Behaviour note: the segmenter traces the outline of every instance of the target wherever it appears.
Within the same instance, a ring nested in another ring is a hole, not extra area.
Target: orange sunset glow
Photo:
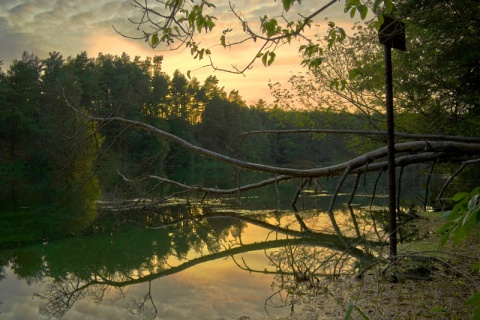
[[[130,1],[122,1],[113,5],[104,1],[79,1],[67,4],[47,2],[43,5],[33,1],[8,0],[0,9],[0,23],[2,28],[0,54],[3,64],[2,68],[6,70],[12,61],[20,57],[23,51],[35,54],[43,59],[52,51],[60,52],[64,57],[74,56],[85,50],[90,57],[96,57],[99,53],[121,55],[124,51],[131,57],[139,56],[143,58],[158,55],[164,55],[163,70],[170,75],[177,69],[184,74],[189,73],[201,82],[213,73],[219,80],[219,84],[227,93],[236,89],[248,104],[253,104],[260,99],[270,102],[272,100],[268,86],[269,81],[286,85],[288,79],[293,75],[305,70],[299,65],[301,60],[298,53],[299,42],[294,40],[290,45],[276,49],[277,57],[275,63],[266,69],[258,59],[244,75],[212,70],[207,57],[202,60],[194,60],[188,49],[174,51],[164,48],[152,49],[145,41],[126,38],[116,32],[114,28],[128,36],[136,37],[140,35],[128,18],[134,20],[136,12]],[[243,45],[225,49],[220,46],[211,46],[207,44],[217,42],[222,29],[229,27],[238,29],[242,27],[227,5],[219,6],[213,14],[218,16],[217,25],[212,34],[201,33],[202,46],[211,48],[213,64],[218,68],[232,70],[232,66],[242,68],[250,62],[259,49],[258,44],[250,41]],[[274,10],[279,10],[278,4],[253,1],[235,2],[235,9],[251,21],[251,27],[255,29],[259,23],[257,18],[263,14],[273,14]],[[319,19],[332,19],[349,21],[349,17],[344,14],[342,4],[338,3],[329,8]],[[327,30],[327,22],[320,20],[308,32],[313,34]],[[302,3],[302,8],[316,7],[319,3],[313,1]]]

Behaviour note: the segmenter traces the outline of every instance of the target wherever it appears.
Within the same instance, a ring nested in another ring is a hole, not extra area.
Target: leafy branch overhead
[[[308,31],[325,10],[339,1],[335,0],[325,1],[314,8],[302,4],[300,0],[283,0],[270,5],[268,14],[259,17],[247,16],[231,0],[226,4],[219,1],[193,0],[143,0],[133,0],[133,6],[137,9],[135,18],[129,19],[140,33],[140,36],[126,36],[135,39],[142,39],[153,48],[161,47],[171,50],[189,49],[193,58],[200,60],[207,57],[210,61],[209,66],[215,70],[219,70],[241,74],[253,66],[258,58],[265,67],[272,65],[277,57],[276,50],[281,45],[290,44],[293,39],[302,40],[298,50],[306,58],[301,64],[315,69],[321,64],[322,58],[312,57],[314,45],[313,35]],[[358,0],[347,0],[344,5],[344,11],[352,18],[366,19],[369,13],[377,16],[377,28],[383,20],[381,13],[390,13],[395,9],[392,0],[377,0],[373,2],[365,2]],[[227,69],[217,67],[212,58],[217,48],[231,48],[235,46],[250,44],[254,42],[258,52],[246,60],[245,65],[241,67],[234,65]],[[332,47],[334,43],[343,41],[346,36],[345,30],[331,21],[328,25],[326,38],[328,42],[328,48]]]

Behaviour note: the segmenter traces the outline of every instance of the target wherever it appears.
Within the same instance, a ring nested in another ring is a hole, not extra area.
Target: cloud
[[[143,57],[160,54],[165,56],[164,69],[170,75],[176,68],[185,74],[191,69],[192,75],[202,81],[212,73],[220,79],[220,85],[225,86],[227,91],[238,89],[240,93],[250,104],[261,98],[267,100],[269,96],[268,84],[269,80],[285,83],[292,73],[296,73],[301,71],[297,42],[278,50],[275,64],[269,68],[265,68],[260,61],[255,62],[253,69],[247,71],[246,76],[215,72],[210,68],[201,68],[209,63],[207,59],[200,61],[194,60],[187,49],[182,52],[158,49],[154,51],[146,43],[122,37],[114,30],[113,26],[122,33],[129,36],[142,36],[141,32],[135,30],[136,25],[130,22],[127,18],[137,19],[140,12],[132,6],[132,0],[2,0],[2,9],[0,9],[0,38],[2,45],[0,49],[0,59],[4,60],[4,70],[8,67],[14,59],[19,59],[24,50],[33,53],[44,59],[52,51],[59,51],[64,57],[74,56],[83,51],[87,51],[90,57],[96,57],[99,52],[117,54],[125,52],[131,56],[139,55]],[[260,27],[258,19],[266,15],[277,18],[284,14],[280,1],[247,0],[235,3],[235,10],[248,20],[250,27],[258,33]],[[232,70],[232,64],[242,68],[247,65],[256,54],[260,45],[249,40],[246,44],[225,50],[220,46],[212,48],[215,66]],[[231,13],[227,1],[217,1],[218,5],[216,9],[206,12],[218,16],[217,26],[211,34],[201,33],[202,46],[208,48],[214,43],[218,43],[223,30],[230,28],[242,32],[242,24]],[[338,2],[319,16],[315,23],[321,24],[320,29],[314,27],[309,31],[312,35],[327,28],[322,19],[325,15],[333,18],[344,17],[342,3]],[[297,2],[287,15],[300,20],[300,12],[305,16],[318,9],[318,1],[304,0],[300,6]],[[229,42],[245,38],[245,34],[235,37],[233,32],[226,35]]]
[[[72,55],[88,49],[88,40],[95,35],[109,35],[113,37],[118,36],[113,29],[112,24],[128,24],[126,15],[130,6],[128,0],[122,1],[88,0],[58,0],[54,1],[42,0],[19,0],[15,1],[11,0],[6,3],[6,10],[0,11],[0,27],[3,32],[2,38],[17,49],[7,49],[3,45],[0,54],[8,63],[21,55],[19,48],[33,52],[41,57],[45,57],[49,51],[58,51],[66,55]]]

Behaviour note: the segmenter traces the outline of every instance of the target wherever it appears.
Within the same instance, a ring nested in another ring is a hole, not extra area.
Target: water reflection
[[[188,270],[202,270],[202,266],[228,260],[234,262],[233,266],[250,274],[266,275],[274,279],[274,291],[264,297],[266,312],[272,312],[280,306],[292,308],[295,304],[294,296],[306,287],[314,287],[322,278],[354,273],[361,264],[370,262],[379,254],[385,235],[384,229],[373,223],[371,214],[351,208],[334,212],[334,218],[341,231],[341,236],[332,231],[329,217],[314,210],[299,212],[228,210],[224,207],[172,205],[148,210],[119,210],[112,207],[101,210],[94,224],[89,225],[80,236],[23,247],[13,250],[0,251],[0,264],[8,267],[19,278],[30,284],[42,284],[34,296],[40,301],[39,308],[40,314],[54,318],[64,318],[74,306],[87,298],[99,305],[117,299],[124,301],[124,312],[149,319],[153,319],[161,314],[164,319],[166,307],[157,296],[161,279],[182,275]],[[216,304],[217,296],[203,303],[211,307]],[[224,295],[231,295],[231,288],[225,288]]]

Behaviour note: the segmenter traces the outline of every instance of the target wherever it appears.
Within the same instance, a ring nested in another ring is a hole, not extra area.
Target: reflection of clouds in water
[[[33,295],[38,287],[37,285],[28,286],[24,280],[18,280],[9,267],[4,267],[6,272],[6,277],[0,283],[0,319],[35,319],[39,318],[38,309],[38,300],[32,298]]]
[[[160,319],[172,320],[233,318],[243,316],[258,318],[265,316],[264,301],[278,289],[270,287],[275,277],[258,273],[252,273],[242,270],[230,258],[213,261],[205,262],[175,274],[154,280],[151,285],[151,294]],[[143,300],[145,295],[149,293],[149,283],[144,283],[121,289],[125,296],[120,295],[120,291],[112,289],[105,295],[102,303],[97,305],[88,293],[98,292],[99,287],[92,286],[90,291],[86,291],[87,296],[77,301],[65,315],[64,319],[131,319],[132,317],[128,310],[134,300]],[[15,275],[6,267],[7,278],[0,283],[0,300],[5,302],[0,307],[0,311],[5,319],[34,319],[39,318],[38,307],[42,301],[37,298],[32,299],[33,293],[48,294],[42,290],[49,284],[27,286],[24,280],[17,280]],[[260,250],[236,255],[237,262],[241,265],[246,261],[246,266],[255,270],[263,271],[265,267],[272,269],[265,260],[265,252]],[[265,230],[261,233],[258,227],[247,228],[242,239],[255,242],[253,235],[265,239]],[[286,316],[289,312],[289,307],[279,309],[268,309],[273,315]],[[309,248],[304,248],[309,258],[312,254]],[[296,256],[300,262],[305,260],[300,256]],[[296,250],[300,255],[303,250]],[[283,271],[288,269],[282,266]],[[322,261],[312,256],[317,261]],[[288,222],[292,219],[284,219]],[[320,248],[319,252],[325,251]],[[284,257],[279,255],[280,260]]]
[[[75,305],[61,320],[65,320],[72,319],[70,320],[79,319],[105,320],[118,319],[120,320],[125,319],[143,319],[140,317],[133,317],[129,315],[126,309],[116,305],[110,305],[108,301],[103,302],[100,306],[94,303],[94,302],[87,298],[86,300],[82,300],[78,301]]]
[[[273,277],[260,274],[250,274],[237,268],[230,259],[226,261],[215,261],[206,263],[168,278],[160,279],[152,284],[152,289],[155,302],[159,302],[162,306],[158,305],[160,319],[217,319],[222,317],[226,319],[239,316],[261,317],[265,315],[263,302],[272,293],[270,287]]]
[[[272,277],[261,274],[251,274],[238,268],[231,259],[208,262],[174,275],[152,281],[152,296],[158,311],[158,318],[168,320],[213,319],[239,317],[243,315],[258,318],[265,316],[263,302],[271,293]],[[131,303],[133,299],[141,299],[148,291],[148,282],[123,289],[126,298],[121,297],[115,290],[106,295],[102,303],[98,305],[89,297],[78,300],[62,319],[141,319],[141,316],[132,316],[126,306]],[[27,285],[24,280],[18,280],[11,270],[6,268],[7,278],[0,282],[0,308],[0,319],[39,319],[39,298],[32,298],[34,294],[42,291],[42,287],[37,284]],[[277,313],[282,311],[288,313],[286,308],[281,310],[272,310]]]

